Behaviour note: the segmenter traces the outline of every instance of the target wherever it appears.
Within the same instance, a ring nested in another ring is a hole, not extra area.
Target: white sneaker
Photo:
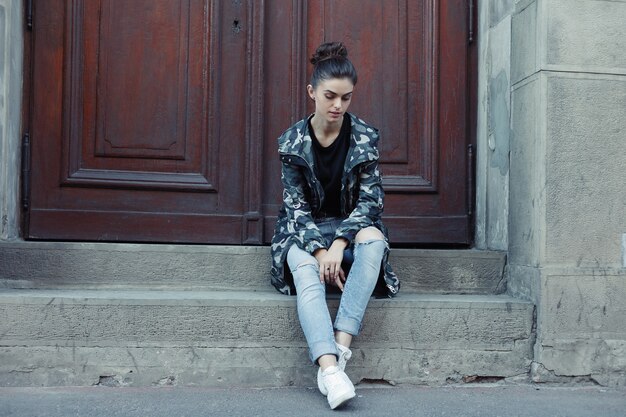
[[[322,374],[322,382],[328,393],[327,395],[327,399],[331,409],[334,409],[340,406],[356,396],[354,386],[346,374],[337,366],[330,366]]]
[[[346,366],[347,362],[351,357],[352,353],[350,349],[342,345],[335,343],[337,348],[340,353],[338,360],[338,367],[342,370],[340,371],[345,371]],[[322,379],[322,372],[321,367],[318,369],[317,380],[318,388],[323,395],[328,395],[328,392],[324,386]]]

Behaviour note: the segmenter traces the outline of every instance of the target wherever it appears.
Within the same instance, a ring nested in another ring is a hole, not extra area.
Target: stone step
[[[306,344],[298,322],[295,298],[269,292],[221,291],[169,291],[0,289],[0,382],[1,386],[30,385],[131,385],[276,386],[314,386],[316,368],[308,361]],[[364,380],[384,380],[396,383],[441,384],[467,376],[510,377],[527,374],[532,356],[534,305],[503,295],[448,295],[402,294],[394,299],[372,299],[367,311],[362,334],[353,342],[353,358],[350,362],[348,372],[355,383]],[[330,298],[329,303],[333,316],[339,300]]]
[[[234,246],[87,243],[36,242],[0,243],[0,287],[15,288],[58,288],[93,289],[114,288],[274,291],[269,282],[270,257],[268,247]],[[496,294],[504,292],[503,271],[506,255],[500,252],[469,250],[444,250],[392,249],[391,261],[402,282],[402,293],[477,294]]]

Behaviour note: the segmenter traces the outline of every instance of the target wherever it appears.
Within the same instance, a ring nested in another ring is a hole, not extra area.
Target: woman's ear
[[[315,100],[315,91],[312,85],[310,84],[308,85],[307,86],[307,91],[309,95],[312,100]]]

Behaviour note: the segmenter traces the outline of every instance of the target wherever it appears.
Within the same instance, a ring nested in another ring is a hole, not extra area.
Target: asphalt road
[[[315,388],[254,389],[223,389],[162,387],[148,388],[111,388],[103,387],[81,388],[0,388],[0,416],[37,417],[93,417],[97,416],[124,417],[146,416],[155,417],[246,416],[349,416],[498,417],[626,417],[626,390],[616,390],[591,387],[571,388],[558,388],[522,385],[500,386],[455,387],[437,388],[407,386],[387,388],[357,388],[357,397],[344,408],[333,411],[329,409],[325,399]]]

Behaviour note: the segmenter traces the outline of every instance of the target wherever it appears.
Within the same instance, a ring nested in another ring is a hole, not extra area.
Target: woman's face
[[[310,85],[307,86],[308,93],[315,103],[315,115],[330,123],[342,123],[344,115],[350,105],[354,86],[349,78],[335,78],[327,80],[322,80],[315,89]]]

